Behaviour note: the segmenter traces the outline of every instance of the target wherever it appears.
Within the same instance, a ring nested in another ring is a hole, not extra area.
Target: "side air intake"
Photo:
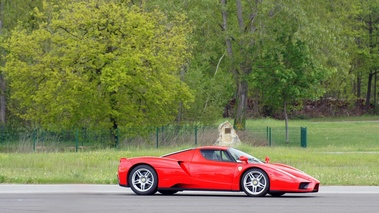
[[[300,182],[299,189],[307,189],[309,185],[309,183],[307,182],[302,182],[301,184]]]

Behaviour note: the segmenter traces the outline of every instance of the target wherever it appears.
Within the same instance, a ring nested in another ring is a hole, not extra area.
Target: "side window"
[[[220,151],[221,156],[221,160],[224,161],[229,162],[233,162],[233,161],[229,156],[226,151]]]
[[[203,157],[209,160],[213,160],[217,161],[218,160],[217,156],[215,152],[215,150],[201,150],[201,153]]]
[[[217,161],[232,162],[234,161],[229,157],[229,156],[226,151],[220,150],[201,150],[201,153],[203,157],[209,160]]]

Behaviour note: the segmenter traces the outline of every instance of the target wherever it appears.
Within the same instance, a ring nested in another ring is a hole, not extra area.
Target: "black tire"
[[[254,197],[262,197],[266,195],[268,193],[269,189],[269,184],[270,186],[268,175],[261,169],[256,168],[252,168],[248,170],[242,175],[240,182],[241,183],[241,187],[245,193],[249,196]]]
[[[269,194],[273,197],[279,197],[285,194],[284,192],[269,192]]]
[[[178,192],[178,190],[158,190],[158,192],[164,195],[172,195]]]
[[[156,171],[150,166],[146,165],[140,165],[136,167],[130,172],[128,179],[128,182],[133,192],[138,195],[151,195],[156,193],[158,184],[158,179]]]

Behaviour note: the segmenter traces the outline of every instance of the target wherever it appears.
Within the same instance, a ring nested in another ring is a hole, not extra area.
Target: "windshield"
[[[244,152],[233,148],[229,148],[228,151],[234,159],[235,160],[238,162],[240,162],[239,158],[242,156],[244,156],[248,158],[250,160],[247,162],[254,163],[262,163],[264,162]]]

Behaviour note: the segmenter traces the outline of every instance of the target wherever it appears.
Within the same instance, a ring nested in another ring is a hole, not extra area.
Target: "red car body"
[[[265,196],[267,193],[273,196],[280,196],[286,193],[301,193],[318,192],[320,182],[316,179],[295,168],[282,164],[274,164],[260,161],[252,156],[233,148],[220,146],[205,146],[184,150],[158,157],[149,157],[121,158],[118,170],[118,177],[119,185],[125,187],[131,187],[134,192],[141,195],[154,194],[157,190],[163,194],[171,194],[185,190],[207,190],[230,191],[244,191],[249,196]]]

